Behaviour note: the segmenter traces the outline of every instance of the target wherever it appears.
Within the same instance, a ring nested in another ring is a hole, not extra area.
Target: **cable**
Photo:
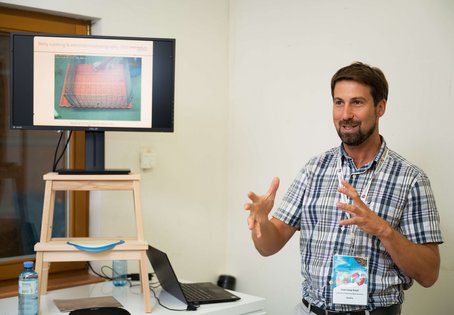
[[[68,137],[66,140],[65,144],[61,153],[57,158],[58,149],[62,140],[64,132],[62,131],[60,131],[60,135],[54,154],[54,158],[52,171],[55,172],[58,164],[66,151],[72,135],[72,131],[71,130]]]
[[[198,309],[199,305],[188,304],[187,308],[183,309],[177,309],[171,308],[162,304],[155,291],[155,289],[157,289],[161,287],[161,286],[158,281],[150,283],[149,282],[149,286],[150,290],[160,306],[168,310],[173,311],[194,311]],[[96,275],[104,279],[112,281],[112,278],[107,275],[104,271],[105,268],[109,269],[113,272],[112,268],[104,264],[101,268],[101,274],[95,271],[91,265],[90,262],[86,262],[90,270]],[[128,276],[128,280],[129,286],[130,288],[140,286],[140,284],[133,284]],[[151,276],[151,278],[153,274],[150,274]]]
[[[57,155],[58,149],[60,145],[62,138],[63,132],[60,132],[60,136],[55,150],[54,155],[52,171],[55,172],[56,170],[57,161],[56,163],[57,158]]]
[[[69,135],[66,140],[65,146],[64,146],[63,150],[57,160],[55,166],[56,167],[63,156],[67,149],[67,147],[70,142],[71,137],[72,135],[72,131],[70,131]]]
[[[100,274],[94,270],[90,263],[91,262],[87,262],[87,264],[90,270],[96,275],[104,279],[108,280],[112,280],[111,277],[109,277],[103,273],[104,274]]]
[[[106,268],[110,270],[113,277],[114,270],[109,266],[105,265],[101,266],[101,274],[95,271],[91,265],[90,262],[87,262],[87,266],[88,265],[90,270],[96,275],[104,279],[111,281],[113,281],[113,278],[104,272],[104,271]],[[131,278],[127,276],[127,279],[126,279],[129,284],[129,287],[133,287],[134,286],[132,283]]]
[[[196,309],[200,306],[191,305],[188,305],[187,308],[181,309],[176,309],[168,307],[162,304],[155,291],[154,292],[154,288],[150,287],[150,290],[160,306],[168,310],[173,311],[181,311],[194,310],[198,310]]]

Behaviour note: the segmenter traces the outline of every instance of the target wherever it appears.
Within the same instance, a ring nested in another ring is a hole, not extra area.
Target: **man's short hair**
[[[387,101],[388,95],[388,83],[382,71],[378,68],[369,66],[369,65],[359,62],[355,62],[338,70],[334,75],[331,80],[331,93],[334,98],[334,90],[335,86],[338,81],[347,80],[358,82],[370,87],[371,94],[374,100],[374,104],[376,107],[378,103],[383,100]]]

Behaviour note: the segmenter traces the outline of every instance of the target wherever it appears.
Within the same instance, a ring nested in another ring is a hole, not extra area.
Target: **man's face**
[[[384,113],[386,103],[384,100],[379,102],[378,106],[374,106],[374,101],[368,86],[351,80],[343,80],[337,82],[334,89],[333,104],[333,121],[339,136],[344,144],[351,146],[357,146],[363,143],[373,135],[376,134],[378,137],[378,120]]]

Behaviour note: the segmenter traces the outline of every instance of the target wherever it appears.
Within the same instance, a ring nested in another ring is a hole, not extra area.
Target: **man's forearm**
[[[252,238],[255,246],[259,253],[263,256],[268,256],[272,255],[276,253],[284,246],[294,233],[297,230],[279,220],[272,218],[273,219],[264,222],[260,224],[260,227],[255,228],[260,228],[261,232],[260,237],[257,236],[256,229],[252,230]]]
[[[410,241],[396,230],[389,226],[379,238],[397,266],[408,276],[412,278],[425,287],[429,287],[433,285],[438,278],[440,263],[440,257],[438,248],[438,244],[431,243],[427,244],[416,244]]]

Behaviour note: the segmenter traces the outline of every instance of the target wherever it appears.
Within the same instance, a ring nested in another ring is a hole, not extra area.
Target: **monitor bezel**
[[[79,35],[77,35],[18,32],[10,33],[11,55],[10,113],[10,129],[21,130],[63,130],[86,131],[116,131],[139,132],[174,132],[175,80],[175,48],[176,40],[171,38],[138,37],[128,36]],[[35,36],[48,37],[79,38],[88,38],[95,39],[153,41],[153,65],[152,126],[148,128],[138,127],[73,126],[69,125],[33,125],[33,40]],[[29,115],[25,119],[17,120],[18,115]]]

